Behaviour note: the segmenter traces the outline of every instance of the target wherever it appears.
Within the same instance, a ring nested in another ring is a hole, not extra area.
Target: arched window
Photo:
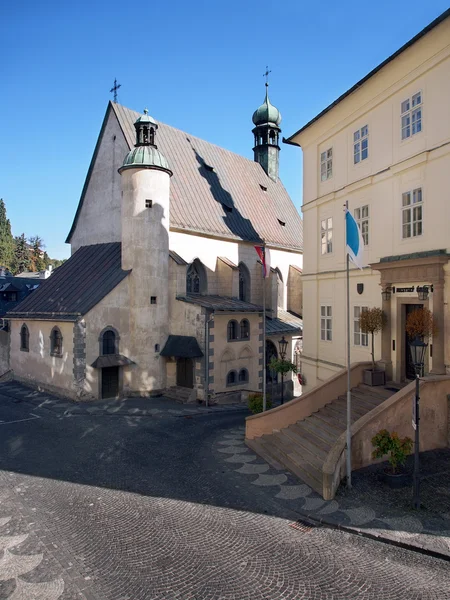
[[[239,263],[239,298],[241,301],[250,302],[250,274],[248,269],[244,263]]]
[[[206,274],[204,267],[200,261],[197,259],[188,267],[186,277],[186,290],[188,294],[205,294],[207,289]]]
[[[238,338],[238,325],[237,321],[233,320],[232,320],[228,322],[227,331],[227,337],[228,341],[237,340]]]
[[[23,324],[20,331],[20,350],[23,351],[29,351],[29,332],[28,328],[26,324]]]
[[[249,339],[250,337],[250,325],[248,320],[247,319],[243,319],[240,323],[240,338],[243,339]]]
[[[149,144],[154,145],[154,137],[155,131],[154,133],[154,128],[151,127],[150,130]]]
[[[102,354],[105,355],[116,354],[116,335],[114,331],[109,329],[103,333],[102,342]]]
[[[272,130],[270,130],[270,142],[271,144],[275,144],[275,132]]]
[[[62,356],[62,352],[63,346],[62,347],[63,340],[60,329],[56,326],[51,330],[50,341],[51,343],[50,352],[52,356]]]
[[[248,370],[246,369],[242,369],[239,371],[239,375],[238,377],[239,383],[246,383],[249,381],[249,377]]]
[[[237,372],[233,370],[234,371],[231,371],[227,374],[226,383],[227,386],[231,386],[236,385],[237,381]]]

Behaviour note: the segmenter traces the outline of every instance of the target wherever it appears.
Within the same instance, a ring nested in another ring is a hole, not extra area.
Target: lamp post
[[[282,339],[278,341],[279,347],[280,357],[282,361],[284,361],[286,357],[286,352],[288,343],[282,335]],[[281,375],[281,404],[285,403],[284,402],[284,373],[282,370]]]
[[[413,417],[412,424],[415,431],[415,446],[414,465],[413,488],[413,501],[415,510],[420,508],[420,485],[419,462],[419,423],[420,419],[419,410],[419,379],[424,363],[424,359],[425,351],[428,345],[418,337],[417,337],[409,343],[412,360],[415,368],[416,378],[416,385],[414,402],[413,407]]]

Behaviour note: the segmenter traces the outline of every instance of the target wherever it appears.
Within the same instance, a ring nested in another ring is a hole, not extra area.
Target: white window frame
[[[321,219],[320,228],[320,237],[321,251],[321,255],[325,255],[333,253],[333,221],[332,217],[328,217],[324,219]]]
[[[408,98],[401,102],[400,108],[401,138],[402,142],[423,131],[423,100],[422,91],[419,91]]]
[[[367,306],[353,306],[353,346],[368,347],[368,334],[361,332],[359,321],[360,314],[365,310],[369,310]]]
[[[320,305],[320,331],[321,341],[332,342],[332,306],[328,305]]]
[[[402,193],[402,217],[401,221],[402,229],[402,239],[410,239],[423,235],[423,191],[421,187],[418,187],[406,192]]]
[[[353,137],[353,163],[356,165],[369,158],[369,128],[368,124],[367,124],[354,132]]]
[[[321,182],[327,181],[332,178],[333,172],[333,149],[332,147],[320,153],[320,174]]]
[[[370,214],[369,209],[369,205],[367,204],[362,206],[355,209],[354,214],[355,219],[361,231],[362,239],[363,237],[364,246],[369,246],[369,218]]]

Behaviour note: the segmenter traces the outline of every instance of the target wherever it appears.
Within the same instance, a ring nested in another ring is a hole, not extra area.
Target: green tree
[[[7,218],[6,207],[3,199],[0,199],[0,265],[12,269],[14,258],[14,239],[11,232],[11,227],[9,219]]]
[[[23,232],[22,235],[15,238],[15,243],[13,265],[12,272],[15,274],[19,274],[26,271],[30,270],[31,264],[30,252],[28,247],[26,238]]]
[[[32,248],[31,253],[32,271],[41,271],[45,270],[46,266],[44,258],[44,246],[42,238],[37,235],[30,238],[29,242]]]

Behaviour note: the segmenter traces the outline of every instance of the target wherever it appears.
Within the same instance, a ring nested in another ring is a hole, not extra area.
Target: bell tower
[[[270,178],[277,182],[279,175],[279,153],[280,151],[279,142],[281,115],[278,109],[271,104],[268,95],[268,81],[265,82],[266,92],[264,103],[254,112],[252,119],[255,127],[252,131],[254,135],[254,160],[260,164]]]
[[[161,390],[166,387],[165,361],[160,358],[159,349],[166,341],[169,329],[169,236],[170,214],[170,179],[172,174],[166,159],[155,144],[158,125],[146,110],[135,122],[136,138],[135,147],[128,153],[119,171],[122,181],[122,269],[131,271],[129,278],[129,310],[130,358],[136,363],[131,370],[126,385],[132,393],[144,394]]]

